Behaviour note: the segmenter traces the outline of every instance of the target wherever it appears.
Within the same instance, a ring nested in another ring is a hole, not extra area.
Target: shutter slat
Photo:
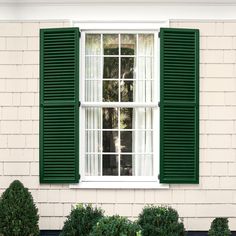
[[[198,148],[199,130],[198,126],[199,112],[198,108],[199,102],[199,34],[198,30],[186,29],[161,29],[160,33],[161,37],[161,97],[160,109],[161,113],[160,146],[160,183],[199,183],[199,165]]]
[[[79,175],[78,171],[79,167],[79,152],[78,147],[79,143],[78,136],[79,115],[78,104],[79,95],[78,91],[79,83],[79,28],[63,28],[61,29],[44,29],[40,30],[40,79],[40,166],[40,183],[73,183],[78,182]]]

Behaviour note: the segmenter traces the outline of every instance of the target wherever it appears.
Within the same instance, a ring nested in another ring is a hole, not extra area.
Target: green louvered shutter
[[[199,183],[199,31],[194,29],[183,29],[163,28],[160,32],[160,41],[161,61],[160,67],[161,93],[160,111],[161,115],[160,134],[160,183]]]
[[[78,182],[79,176],[78,170],[79,166],[79,99],[79,28],[59,28],[57,29],[41,29],[40,32],[40,183],[73,183]]]

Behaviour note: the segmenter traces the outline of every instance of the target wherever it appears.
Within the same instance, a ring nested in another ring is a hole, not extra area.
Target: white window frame
[[[85,74],[84,70],[85,66],[84,62],[85,54],[85,33],[152,33],[155,35],[154,40],[154,78],[158,77],[160,68],[159,67],[160,42],[158,35],[160,27],[169,27],[169,21],[163,21],[161,22],[144,22],[146,23],[138,22],[102,22],[98,23],[90,22],[75,22],[74,26],[79,27],[81,32],[80,47],[80,99],[81,103],[80,112],[80,147],[79,145],[80,161],[79,172],[81,176],[79,184],[71,184],[70,188],[104,188],[115,189],[119,188],[130,189],[145,189],[166,188],[170,185],[159,183],[158,175],[159,171],[159,145],[154,145],[155,143],[159,143],[159,130],[160,116],[158,104],[160,99],[159,96],[159,80],[154,80],[152,85],[156,87],[157,94],[154,93],[153,102],[151,103],[125,103],[113,102],[112,107],[150,107],[157,110],[153,112],[153,120],[157,122],[153,122],[153,170],[154,176],[101,176],[85,176],[84,172],[85,142],[85,107],[92,107],[96,106],[111,107],[110,103],[98,102],[96,103],[83,101],[85,84],[83,79]]]

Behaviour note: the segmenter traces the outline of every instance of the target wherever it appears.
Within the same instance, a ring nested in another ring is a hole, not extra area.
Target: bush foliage
[[[140,232],[140,226],[136,223],[129,220],[127,218],[116,215],[116,216],[105,217],[100,220],[93,228],[92,231],[89,236],[137,236],[141,235]]]
[[[38,220],[39,220],[38,210],[35,205],[31,193],[23,185],[20,181],[16,180],[15,179],[5,191],[2,195],[0,199],[0,235],[9,236],[38,236],[39,234]]]
[[[183,236],[185,235],[185,231],[183,223],[179,222],[179,217],[177,211],[170,207],[162,207],[148,206],[143,209],[143,210],[139,216],[138,222],[139,224],[142,228],[142,236]]]
[[[227,218],[216,218],[212,221],[211,226],[211,227],[208,233],[209,236],[230,236],[231,234],[230,229],[229,231],[228,220]]]
[[[60,232],[60,236],[76,236],[89,235],[90,232],[92,228],[98,221],[100,219],[103,217],[103,213],[101,209],[96,208],[92,208],[92,206],[90,205],[82,206],[84,205],[77,205],[71,212],[64,224],[64,226],[61,233]]]

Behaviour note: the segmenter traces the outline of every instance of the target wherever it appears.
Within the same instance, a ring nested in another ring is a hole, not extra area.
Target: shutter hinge
[[[158,33],[158,37],[160,38],[161,34],[160,30]]]
[[[160,100],[158,103],[158,107],[160,107]]]
[[[81,102],[79,100],[78,104],[79,108],[81,106]]]
[[[160,174],[158,174],[158,180],[160,180]]]
[[[79,30],[79,38],[81,38],[81,32]]]

